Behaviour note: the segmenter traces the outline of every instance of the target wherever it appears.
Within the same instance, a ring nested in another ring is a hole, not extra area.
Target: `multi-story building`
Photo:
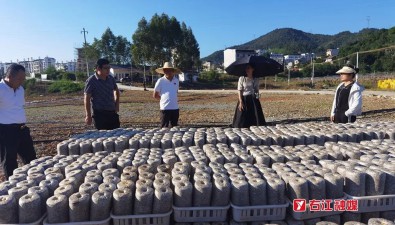
[[[275,53],[271,53],[270,56],[270,58],[276,61],[282,65],[284,65],[284,55],[282,54]]]
[[[76,72],[76,61],[74,60],[75,61],[70,61],[65,63],[67,68],[67,70],[65,71],[70,72]]]
[[[287,64],[290,62],[294,63],[296,60],[300,60],[302,57],[300,54],[298,55],[284,55],[284,63]]]
[[[47,69],[52,66],[53,67],[55,67],[56,62],[55,58],[47,57],[43,58],[45,59],[35,59],[31,58],[31,60],[29,60],[17,61],[17,63],[25,67],[26,73],[32,74],[35,73],[42,73]]]
[[[54,59],[56,58],[46,57],[40,62],[42,63],[42,67],[44,71],[50,67],[55,67],[56,60]]]
[[[204,71],[209,71],[214,69],[214,65],[212,61],[206,61],[202,63],[203,72]]]
[[[313,58],[314,60],[315,54],[313,53],[302,53],[301,56],[302,57],[298,60],[302,63],[310,63]]]
[[[238,59],[247,56],[255,55],[257,54],[255,50],[245,50],[231,49],[228,49],[224,50],[224,68],[226,68],[232,63]]]
[[[25,67],[25,69],[26,73],[31,74],[33,73],[33,65],[32,61],[26,60],[25,59],[22,61],[18,61],[17,63]]]
[[[33,73],[37,74],[37,73],[41,74],[44,71],[43,68],[42,60],[41,59],[37,59],[32,61]]]
[[[4,75],[5,73],[5,69],[4,71],[5,67],[5,64],[1,62],[0,63],[0,77],[1,79]]]
[[[76,72],[76,61],[71,61],[67,62],[64,63],[62,62],[60,63],[56,63],[55,66],[56,70],[60,70],[68,72]]]

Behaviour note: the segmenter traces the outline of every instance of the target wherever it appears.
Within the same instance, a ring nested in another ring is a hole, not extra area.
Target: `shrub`
[[[76,76],[76,80],[81,82],[85,82],[86,81],[88,77],[87,77],[86,73],[81,72],[77,72],[75,76]]]
[[[75,81],[76,79],[76,75],[72,73],[64,72],[62,74],[62,80],[68,80]]]
[[[36,79],[32,78],[34,79],[29,79],[25,80],[25,82],[23,84],[24,89],[28,92],[30,92],[35,88],[36,84]]]
[[[220,74],[214,70],[209,70],[211,71],[205,71],[201,73],[200,78],[200,79],[210,81],[218,81],[220,78]]]
[[[51,93],[60,93],[64,94],[82,91],[84,88],[84,84],[82,83],[69,81],[65,80],[60,80],[62,81],[56,81],[49,86],[48,91]]]

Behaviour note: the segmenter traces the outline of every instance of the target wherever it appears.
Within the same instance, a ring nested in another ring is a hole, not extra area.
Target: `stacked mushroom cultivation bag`
[[[395,139],[394,123],[390,122],[379,123],[373,122],[371,123],[340,124],[320,123],[306,123],[287,125],[279,125],[272,127],[251,127],[250,129],[224,128],[168,128],[143,129],[121,128],[110,131],[90,131],[73,137],[58,144],[57,149],[58,154],[63,155],[79,155],[87,153],[93,153],[101,151],[115,151],[120,152],[124,149],[129,148],[137,149],[142,148],[160,148],[164,149],[185,146],[197,146],[201,148],[205,144],[212,144],[223,143],[229,145],[233,143],[240,144],[245,146],[250,145],[260,146],[261,145],[268,145],[290,146],[315,144],[323,146],[325,142],[330,141],[359,142],[364,140],[381,139]]]
[[[31,223],[37,221],[47,212],[47,223],[59,223],[89,221],[104,221],[112,215],[133,215],[164,214],[171,211],[173,207],[198,207],[227,206],[231,203],[236,206],[249,206],[280,205],[298,198],[307,199],[335,199],[344,197],[344,192],[353,197],[385,195],[395,195],[395,148],[393,123],[371,123],[340,124],[312,123],[286,125],[280,125],[273,127],[253,127],[249,129],[215,128],[129,129],[118,129],[111,131],[92,131],[76,136],[59,144],[57,157],[43,157],[15,170],[9,180],[0,184],[0,223]],[[342,214],[304,221],[308,225],[320,220],[340,223],[359,221],[366,223],[373,218],[394,219],[395,209],[374,212],[358,213],[346,212]],[[286,220],[291,224],[293,220],[288,213]]]

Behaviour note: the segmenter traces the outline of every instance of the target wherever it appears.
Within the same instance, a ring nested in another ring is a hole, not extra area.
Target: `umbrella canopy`
[[[276,61],[272,59],[262,56],[247,56],[238,59],[234,62],[231,64],[225,69],[228,74],[232,75],[241,76],[245,76],[246,74],[245,70],[248,64],[252,64],[254,68],[254,72],[253,73],[254,77],[261,77],[274,75],[283,71],[283,66]]]

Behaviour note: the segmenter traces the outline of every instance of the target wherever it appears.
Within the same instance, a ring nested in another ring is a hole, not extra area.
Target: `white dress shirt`
[[[24,108],[25,104],[24,93],[24,88],[21,86],[15,90],[6,84],[4,80],[1,80],[0,85],[0,124],[15,124],[26,123],[26,117]]]

